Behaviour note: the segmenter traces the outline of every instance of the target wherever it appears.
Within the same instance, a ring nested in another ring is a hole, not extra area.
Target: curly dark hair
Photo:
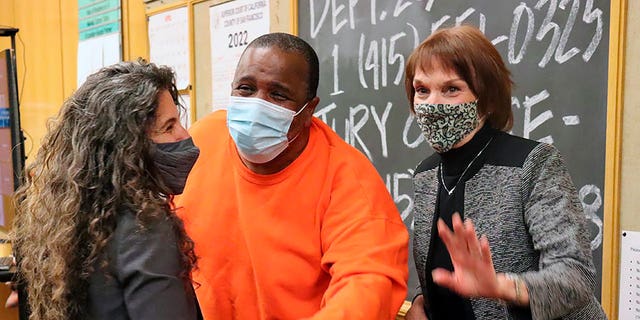
[[[119,215],[133,211],[141,229],[160,218],[172,224],[181,252],[182,276],[186,285],[191,285],[190,274],[196,263],[193,241],[186,235],[182,222],[173,211],[172,198],[153,161],[153,143],[147,135],[154,124],[159,94],[167,89],[178,106],[179,104],[174,73],[170,68],[155,65],[140,59],[135,62],[123,62],[104,68],[88,77],[84,83],[63,105],[57,118],[48,122],[48,131],[34,160],[27,168],[25,182],[16,192],[16,216],[13,231],[13,240],[18,254],[21,280],[26,281],[31,319],[77,319],[86,317],[87,292],[89,275],[107,266],[104,250],[114,232]]]

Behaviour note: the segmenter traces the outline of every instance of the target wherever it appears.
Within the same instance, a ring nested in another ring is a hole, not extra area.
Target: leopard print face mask
[[[474,130],[478,126],[479,121],[476,101],[458,104],[414,104],[414,108],[417,122],[423,133],[426,139],[434,150],[439,153],[443,153],[449,151],[458,142]]]

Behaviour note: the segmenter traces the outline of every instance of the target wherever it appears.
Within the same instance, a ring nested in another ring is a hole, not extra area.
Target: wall
[[[26,137],[25,150],[27,161],[36,154],[42,138],[46,132],[46,121],[56,115],[63,102],[76,88],[78,32],[78,17],[77,0],[1,0],[0,25],[19,28],[19,38],[16,39],[21,119],[21,124]],[[147,56],[146,25],[142,0],[122,0],[123,24],[123,49],[125,58]],[[7,320],[17,319],[17,313],[3,309],[8,290],[0,283],[0,319]],[[11,48],[10,38],[0,38],[0,49]]]
[[[72,92],[75,86],[75,51],[77,40],[77,32],[69,32],[77,27],[77,10],[76,1],[47,1],[27,0],[23,1],[9,0],[13,10],[5,15],[0,16],[0,24],[19,28],[19,38],[16,39],[21,117],[22,126],[26,137],[25,152],[28,157],[34,154],[45,131],[45,124],[47,119],[56,113],[64,98]],[[9,43],[3,43],[1,48],[10,47]]]
[[[35,154],[46,131],[46,123],[49,118],[56,115],[63,102],[76,88],[78,32],[78,17],[77,0],[57,0],[53,1],[25,0],[2,0],[8,2],[10,10],[5,10],[5,5],[0,15],[0,24],[20,28],[18,34],[22,41],[16,39],[17,53],[21,119],[23,129],[27,138],[25,152],[28,158]],[[125,58],[143,56],[147,56],[146,23],[144,17],[144,7],[141,0],[122,0],[123,11],[123,49]],[[0,49],[11,47],[8,38],[0,41]]]
[[[626,29],[625,63],[624,68],[624,92],[622,96],[624,107],[621,114],[621,132],[620,136],[621,146],[619,208],[619,229],[613,235],[619,239],[622,230],[640,231],[640,215],[637,210],[640,205],[640,199],[638,192],[638,185],[640,181],[640,128],[638,124],[640,120],[640,90],[638,90],[638,84],[640,80],[640,39],[636,36],[640,31],[640,1],[629,0],[627,4]],[[619,263],[614,272],[619,273]]]
[[[76,1],[3,0],[3,9],[0,14],[0,24],[19,28],[19,38],[16,39],[21,119],[23,129],[26,137],[25,152],[28,157],[34,155],[45,132],[45,124],[47,119],[56,113],[64,98],[71,93],[75,84],[75,51],[74,42],[77,42],[77,32],[69,32],[77,26]],[[17,319],[17,314],[15,310],[8,311],[3,307],[8,291],[3,285],[0,291],[0,319]],[[10,42],[7,37],[0,44],[0,49],[10,48]]]
[[[123,34],[123,60],[134,60],[139,57],[148,58],[149,56],[147,31],[144,4],[142,0],[121,0],[122,4]]]
[[[620,230],[640,231],[640,198],[638,192],[638,183],[640,183],[640,125],[640,92],[639,88],[640,78],[640,37],[628,36],[626,42],[626,60],[624,85],[625,89],[622,128],[623,132],[622,147],[620,210]],[[628,4],[627,13],[627,35],[637,35],[640,31],[640,1],[630,0]]]

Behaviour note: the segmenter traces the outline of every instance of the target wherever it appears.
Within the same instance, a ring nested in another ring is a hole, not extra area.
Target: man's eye
[[[280,93],[273,93],[272,96],[275,99],[281,101],[287,100],[288,98],[284,95]]]
[[[237,91],[238,90],[245,92],[249,92],[253,90],[252,89],[250,86],[245,85],[241,85],[237,87]]]

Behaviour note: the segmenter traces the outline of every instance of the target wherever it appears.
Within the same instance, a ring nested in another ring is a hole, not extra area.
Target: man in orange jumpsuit
[[[312,113],[320,101],[316,94],[319,75],[318,56],[306,42],[289,34],[275,33],[262,36],[248,45],[239,62],[232,86],[232,94],[227,110],[215,111],[192,126],[191,135],[201,151],[177,205],[187,231],[194,241],[199,261],[194,276],[196,291],[205,319],[394,319],[406,295],[408,240],[408,233],[381,178],[367,158],[343,140]]]

